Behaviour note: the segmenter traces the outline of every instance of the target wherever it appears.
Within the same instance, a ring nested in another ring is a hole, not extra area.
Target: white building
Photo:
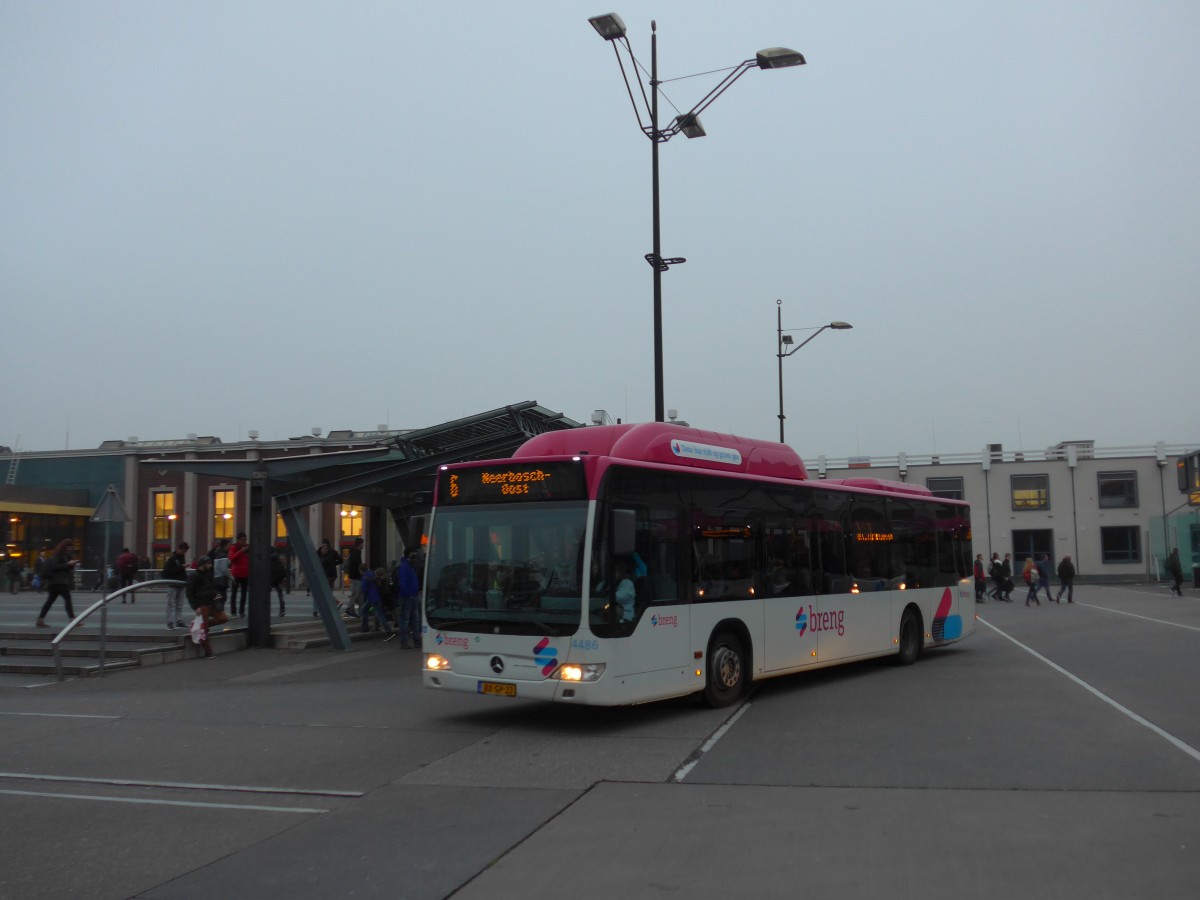
[[[1093,441],[1067,441],[1040,452],[1006,451],[998,444],[977,453],[917,456],[901,453],[891,457],[808,458],[811,478],[872,477],[902,481],[927,487],[940,495],[964,499],[972,505],[973,547],[988,560],[992,552],[1011,553],[1019,565],[1026,557],[1047,552],[1055,563],[1070,554],[1080,577],[1089,580],[1139,580],[1165,578],[1162,564],[1169,549],[1179,548],[1187,583],[1192,583],[1192,564],[1200,564],[1200,505],[1189,505],[1189,493],[1181,489],[1177,465],[1196,448],[1159,444],[1148,447],[1096,448]],[[1192,500],[1200,503],[1200,493],[1191,493]]]

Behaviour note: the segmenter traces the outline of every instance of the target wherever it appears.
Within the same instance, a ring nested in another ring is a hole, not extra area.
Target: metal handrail
[[[105,596],[95,602],[66,625],[51,641],[58,683],[64,681],[61,659],[60,644],[72,631],[98,609],[101,611],[99,647],[99,676],[103,678],[107,624],[107,604],[112,600],[125,594],[150,585],[163,584],[174,586],[187,586],[185,581],[166,579],[157,579],[149,581],[139,582],[120,589]]]

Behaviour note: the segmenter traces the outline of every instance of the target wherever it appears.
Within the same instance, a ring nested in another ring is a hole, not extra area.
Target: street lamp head
[[[626,36],[626,28],[621,18],[614,13],[590,17],[588,20],[603,39],[607,41],[617,40]]]
[[[762,50],[757,53],[755,61],[760,69],[771,69],[797,66],[807,64],[804,56],[799,52],[786,48],[777,47]]]
[[[701,123],[698,116],[694,114],[689,113],[677,116],[673,122],[672,129],[681,132],[689,139],[702,137],[706,136],[706,132]]]
[[[837,330],[841,330],[852,329],[853,327],[850,323],[839,321],[835,321],[830,323],[828,327]]]

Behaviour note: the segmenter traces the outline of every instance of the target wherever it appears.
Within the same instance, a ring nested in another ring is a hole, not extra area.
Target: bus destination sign
[[[577,462],[547,462],[539,463],[500,465],[442,471],[438,494],[439,505],[451,505],[583,499],[587,497],[583,466]]]

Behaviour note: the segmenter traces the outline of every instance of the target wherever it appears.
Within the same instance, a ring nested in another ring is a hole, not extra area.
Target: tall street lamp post
[[[593,17],[588,20],[604,40],[611,42],[642,132],[652,141],[652,252],[645,256],[653,271],[654,362],[655,384],[655,421],[664,422],[661,276],[669,267],[687,261],[682,257],[663,258],[661,254],[659,183],[659,144],[682,132],[688,138],[704,137],[706,133],[699,120],[699,114],[740,77],[752,68],[773,69],[805,65],[803,54],[786,48],[771,48],[759,51],[753,59],[746,60],[731,69],[717,85],[687,112],[676,116],[668,128],[660,129],[658,123],[659,80],[657,70],[657,47],[656,22],[651,22],[651,53],[650,94],[648,99],[639,67],[629,44],[624,23],[618,15],[612,13]],[[643,123],[642,110],[635,96],[620,50],[622,43],[630,61],[630,67],[637,81],[643,104],[648,107],[649,124]]]
[[[842,330],[851,329],[853,325],[840,321],[834,321],[830,323],[816,328],[813,333],[799,344],[792,346],[794,340],[790,334],[784,334],[781,323],[781,300],[777,300],[777,345],[779,400],[779,443],[785,443],[784,430],[783,373],[783,359],[795,353],[825,330],[827,329]],[[785,353],[784,346],[792,347]]]

